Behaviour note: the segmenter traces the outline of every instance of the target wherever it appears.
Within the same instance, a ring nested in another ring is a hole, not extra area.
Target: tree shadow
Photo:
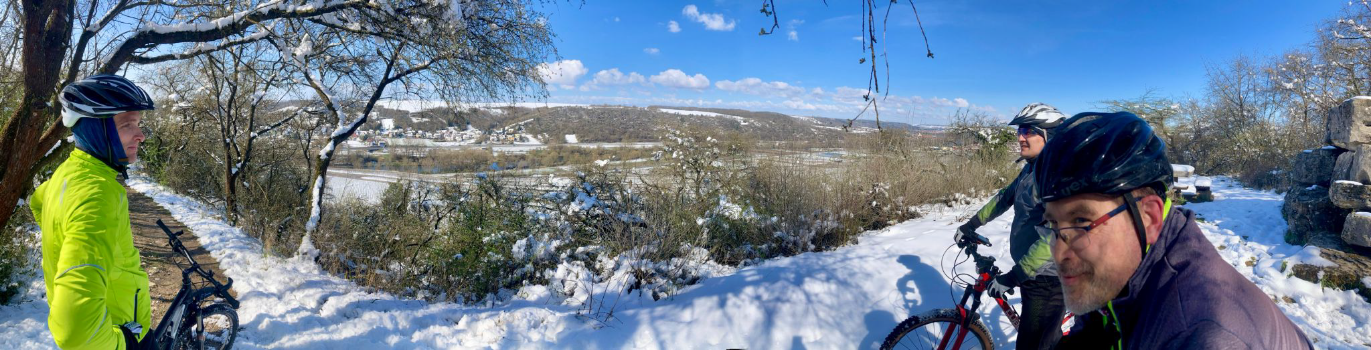
[[[898,324],[901,320],[897,320],[894,315],[887,311],[881,310],[875,310],[868,313],[864,316],[864,323],[868,331],[867,335],[862,339],[858,346],[858,349],[878,349],[887,336]]]

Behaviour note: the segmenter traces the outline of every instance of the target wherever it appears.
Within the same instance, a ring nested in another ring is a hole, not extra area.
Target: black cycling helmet
[[[1026,105],[1007,125],[1016,126],[1025,126],[1030,127],[1045,137],[1049,136],[1049,130],[1058,127],[1067,117],[1055,107],[1039,102]]]
[[[61,92],[61,101],[63,105],[63,124],[68,127],[73,127],[80,118],[109,118],[122,112],[150,110],[155,109],[154,103],[150,97],[144,90],[122,76],[110,74],[100,74],[88,77],[70,84],[63,88]]]
[[[1035,159],[1035,182],[1038,186],[1039,196],[1044,203],[1059,200],[1079,194],[1092,193],[1123,197],[1144,255],[1150,250],[1147,241],[1136,198],[1131,193],[1135,188],[1154,187],[1160,196],[1166,196],[1166,189],[1174,180],[1164,141],[1157,137],[1146,121],[1129,112],[1103,113],[1086,112],[1078,114],[1067,120],[1056,131],[1056,135],[1045,144],[1042,155]]]
[[[1042,201],[1049,202],[1084,193],[1097,193],[1109,195],[1121,195],[1134,189],[1159,184],[1164,186],[1173,182],[1173,174],[1166,154],[1165,143],[1156,135],[1146,121],[1129,112],[1105,113],[1088,112],[1078,114],[1067,120],[1057,129],[1055,137],[1047,142],[1041,156],[1035,160],[1035,179]]]

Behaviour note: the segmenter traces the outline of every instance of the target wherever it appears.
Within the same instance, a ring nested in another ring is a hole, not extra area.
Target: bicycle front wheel
[[[887,336],[881,347],[882,350],[903,349],[919,350],[926,349],[993,349],[991,338],[984,324],[978,319],[972,320],[967,327],[962,327],[962,318],[956,309],[940,309],[931,311],[921,315],[913,316],[903,321]]]
[[[230,349],[236,337],[239,325],[236,311],[225,304],[213,304],[201,310],[198,319],[183,332],[180,344],[189,349],[225,350]]]

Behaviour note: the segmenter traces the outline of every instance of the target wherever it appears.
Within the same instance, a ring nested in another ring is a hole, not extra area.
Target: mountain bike
[[[995,258],[977,254],[977,245],[990,246],[989,240],[978,234],[964,238],[962,252],[976,264],[976,273],[974,281],[969,282],[964,279],[965,275],[955,275],[952,279],[954,285],[959,285],[965,288],[960,301],[954,308],[932,310],[923,314],[910,317],[899,324],[886,338],[881,346],[882,350],[899,349],[994,349],[993,341],[978,311],[981,305],[981,298],[990,284],[1002,272],[995,265]],[[992,295],[994,300],[1016,330],[1019,325],[1019,315],[1001,295]],[[1063,334],[1066,335],[1074,317],[1068,313],[1063,319]],[[957,260],[952,269],[958,265],[966,260]]]
[[[230,349],[235,339],[239,324],[236,310],[240,304],[229,292],[234,280],[228,278],[228,283],[221,283],[214,278],[214,273],[202,268],[178,238],[184,231],[172,232],[160,219],[156,222],[168,237],[168,242],[176,253],[185,257],[191,265],[182,271],[182,285],[156,329],[147,335],[146,339],[153,339],[157,349]],[[200,277],[205,281],[198,283],[192,280],[192,274]]]

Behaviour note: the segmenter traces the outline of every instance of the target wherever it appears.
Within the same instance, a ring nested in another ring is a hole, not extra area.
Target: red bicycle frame
[[[966,247],[967,254],[975,260],[977,266],[978,278],[971,287],[966,289],[960,302],[956,305],[961,321],[960,323],[949,323],[939,343],[938,350],[948,349],[947,345],[951,340],[952,350],[959,350],[960,346],[965,338],[969,325],[980,316],[975,314],[981,305],[980,297],[985,291],[995,276],[999,275],[999,269],[994,264],[994,258],[982,256],[976,253],[975,245]],[[1017,330],[1020,324],[1020,316],[1002,296],[992,296],[996,303],[1010,321],[1011,325]],[[1073,314],[1067,313],[1061,321],[1064,326],[1073,319]],[[1067,335],[1070,329],[1063,329],[1063,335]],[[966,306],[968,301],[972,301],[970,307]],[[955,331],[955,341],[951,338]]]

